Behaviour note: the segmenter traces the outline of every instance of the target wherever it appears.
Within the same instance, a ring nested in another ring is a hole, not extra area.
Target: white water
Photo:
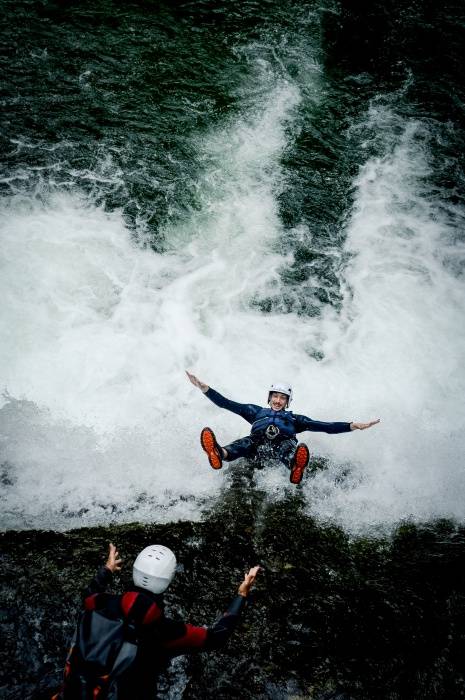
[[[219,473],[210,470],[197,441],[201,426],[211,424],[224,443],[249,432],[241,418],[217,409],[185,380],[185,367],[236,401],[263,403],[266,385],[276,378],[288,378],[295,384],[294,410],[322,420],[383,419],[378,428],[348,435],[306,434],[313,452],[330,457],[330,468],[304,483],[310,511],[353,530],[392,524],[405,517],[464,516],[463,429],[460,400],[464,385],[463,280],[453,276],[443,264],[450,251],[450,224],[427,200],[419,176],[428,166],[415,138],[415,126],[407,126],[397,144],[383,160],[369,160],[356,181],[356,205],[347,230],[347,249],[354,255],[345,272],[347,292],[341,316],[329,310],[319,319],[255,312],[249,302],[281,282],[277,271],[287,261],[270,250],[282,233],[276,201],[282,179],[279,163],[300,97],[296,86],[280,81],[260,109],[217,132],[202,144],[210,165],[201,184],[202,209],[189,220],[165,232],[171,248],[162,255],[135,247],[119,212],[107,214],[83,198],[61,193],[45,200],[14,198],[2,203],[1,348],[2,383],[8,394],[0,414],[5,483],[3,527],[61,528],[112,521],[198,517],[226,484],[227,467]],[[276,466],[256,474],[257,483],[276,499],[288,488],[288,472]],[[316,346],[326,357],[319,363],[308,354]]]
[[[381,415],[382,423],[371,431],[348,436],[349,444],[331,441],[330,450],[335,462],[351,461],[355,466],[343,487],[334,486],[340,467],[321,473],[306,487],[312,498],[312,510],[322,518],[337,519],[352,529],[399,521],[404,518],[425,519],[450,515],[462,521],[465,515],[463,456],[464,452],[465,330],[463,315],[465,292],[464,277],[453,272],[464,268],[465,248],[456,233],[463,229],[464,211],[436,208],[423,182],[429,171],[424,145],[425,127],[418,123],[405,124],[400,137],[387,136],[396,145],[385,159],[369,159],[355,183],[357,192],[354,211],[347,228],[347,248],[354,256],[346,272],[348,288],[342,317],[326,342],[328,370],[338,383],[332,397],[334,402],[350,400],[351,413],[367,418]],[[386,109],[371,109],[366,125],[379,130],[395,121],[395,116]]]

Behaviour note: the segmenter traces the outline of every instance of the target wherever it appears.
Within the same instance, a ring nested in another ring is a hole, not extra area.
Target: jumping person
[[[193,652],[214,650],[225,645],[236,626],[260,567],[252,567],[245,576],[227,610],[212,627],[200,627],[167,618],[164,614],[163,594],[173,579],[176,568],[176,558],[171,550],[161,545],[150,545],[140,552],[133,564],[133,586],[121,595],[106,593],[115,572],[121,569],[122,562],[114,545],[110,543],[108,558],[104,567],[100,568],[84,592],[84,611],[99,611],[100,627],[91,628],[89,620],[84,623],[84,630],[95,629],[94,638],[88,640],[87,645],[93,653],[107,645],[110,636],[101,619],[121,619],[130,627],[133,637],[134,659],[122,674],[116,675],[113,668],[108,674],[97,679],[89,675],[89,663],[82,660],[82,644],[78,636],[77,643],[70,650],[65,669],[65,679],[62,689],[53,699],[60,700],[80,700],[86,698],[116,697],[120,700],[147,700],[155,696],[158,676],[174,656]]]
[[[232,461],[242,457],[253,457],[269,454],[282,462],[290,471],[290,482],[298,485],[309,462],[309,450],[305,443],[297,443],[296,433],[305,431],[322,432],[334,434],[366,429],[378,423],[379,419],[365,423],[355,422],[326,422],[316,421],[306,416],[294,414],[287,410],[292,399],[292,388],[289,384],[280,382],[270,385],[268,393],[268,407],[261,407],[257,405],[237,403],[226,398],[193,375],[186,371],[187,376],[192,384],[198,388],[216,405],[239,415],[252,425],[250,435],[239,439],[223,447],[219,445],[212,430],[206,426],[201,433],[201,444],[208,457],[210,465],[215,469],[221,469],[223,460]]]

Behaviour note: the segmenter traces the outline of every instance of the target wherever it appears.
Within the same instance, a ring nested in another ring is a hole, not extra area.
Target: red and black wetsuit
[[[114,576],[108,568],[102,567],[90,583],[84,594],[84,608],[91,610],[104,608],[111,615],[126,617],[136,628],[139,648],[135,664],[131,669],[118,683],[118,697],[122,700],[143,700],[154,697],[158,675],[172,657],[192,652],[212,650],[222,647],[227,641],[236,627],[240,614],[246,604],[246,598],[238,595],[233,599],[224,615],[211,627],[196,626],[167,618],[164,614],[163,596],[153,594],[142,588],[134,587],[121,595],[105,593]]]

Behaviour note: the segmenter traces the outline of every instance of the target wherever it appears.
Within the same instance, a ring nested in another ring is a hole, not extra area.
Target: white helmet
[[[155,544],[147,547],[138,554],[133,566],[133,580],[135,585],[156,594],[164,592],[173,579],[176,567],[176,558],[173,552],[168,548],[164,546]]]
[[[276,392],[284,394],[288,396],[287,407],[291,403],[292,399],[292,387],[289,383],[281,382],[276,382],[271,384],[269,388],[268,399],[268,404],[271,397],[271,393]]]

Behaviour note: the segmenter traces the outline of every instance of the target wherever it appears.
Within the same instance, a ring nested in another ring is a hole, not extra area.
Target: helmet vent
[[[137,557],[133,566],[133,579],[135,584],[154,593],[164,592],[170,583],[174,575],[176,567],[176,559],[172,551],[160,545],[156,545],[145,548]]]

